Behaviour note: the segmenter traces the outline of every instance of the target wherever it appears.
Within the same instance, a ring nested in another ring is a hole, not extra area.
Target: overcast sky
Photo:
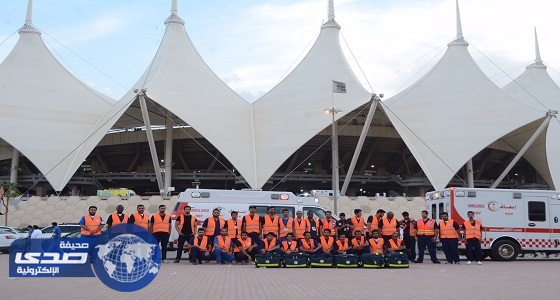
[[[194,45],[211,69],[234,90],[248,101],[253,101],[276,85],[303,57],[318,35],[321,25],[327,18],[328,0],[178,0],[179,15],[186,23],[187,31]],[[170,14],[171,0],[35,0],[33,4],[33,24],[43,32],[42,37],[57,59],[68,69],[92,87],[118,100],[137,80],[147,67],[157,50],[165,29],[163,22]],[[335,0],[336,21],[341,25],[342,43],[348,60],[367,89],[390,96],[414,82],[438,60],[456,34],[455,0]],[[486,74],[500,86],[507,84],[514,77],[520,74],[535,58],[533,29],[537,27],[542,58],[555,82],[560,82],[560,41],[557,37],[560,24],[556,0],[460,0],[460,7],[464,38],[470,43],[469,51]],[[0,0],[0,60],[4,59],[17,41],[17,31],[24,22],[28,0]]]

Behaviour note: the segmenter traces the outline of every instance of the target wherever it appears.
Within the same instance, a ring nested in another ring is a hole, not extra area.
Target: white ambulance
[[[556,253],[560,252],[560,191],[536,190],[489,189],[481,188],[461,188],[457,187],[426,193],[426,208],[430,217],[439,221],[439,217],[442,212],[448,212],[450,218],[462,225],[467,218],[467,211],[473,211],[477,220],[481,221],[483,226],[482,243],[483,256],[498,260],[514,260],[521,253],[532,253],[537,252]],[[464,250],[466,245],[460,242],[459,249]]]
[[[297,211],[302,211],[305,219],[308,211],[312,211],[315,218],[321,219],[325,217],[326,209],[322,207],[313,197],[298,197],[290,192],[264,191],[256,190],[225,190],[203,189],[189,189],[179,194],[178,201],[174,207],[171,217],[172,221],[172,231],[170,239],[170,247],[176,250],[177,246],[178,233],[175,229],[175,221],[176,217],[182,215],[186,205],[191,206],[191,214],[197,218],[198,222],[198,227],[201,227],[205,219],[211,216],[214,209],[219,209],[221,217],[226,220],[231,218],[231,211],[237,211],[240,221],[249,211],[249,205],[256,205],[256,213],[261,216],[266,215],[269,206],[274,206],[276,214],[281,217],[283,209],[288,209],[290,217],[294,217]]]

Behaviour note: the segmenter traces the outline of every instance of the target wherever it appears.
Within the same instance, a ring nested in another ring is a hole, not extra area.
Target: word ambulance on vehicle
[[[473,211],[476,219],[482,222],[483,228],[481,246],[484,257],[490,257],[495,260],[513,260],[521,253],[532,253],[536,252],[555,253],[560,252],[560,191],[469,188],[461,188],[457,187],[426,193],[426,208],[431,218],[439,220],[441,212],[448,212],[450,218],[462,225],[467,218],[467,211]],[[466,245],[460,241],[459,249],[464,250]]]
[[[176,245],[178,237],[178,233],[175,228],[175,221],[177,217],[183,214],[185,205],[191,206],[191,214],[196,217],[198,223],[198,227],[201,227],[205,219],[212,216],[212,212],[215,208],[220,210],[220,216],[226,220],[231,218],[231,211],[237,211],[239,221],[249,212],[249,205],[256,205],[256,213],[262,216],[267,214],[269,205],[275,207],[276,215],[281,216],[284,209],[287,209],[290,217],[295,217],[297,211],[302,211],[305,219],[307,212],[314,212],[314,218],[323,219],[325,216],[326,209],[321,206],[313,197],[298,197],[290,192],[244,190],[225,190],[203,189],[188,189],[180,193],[178,199],[171,216],[172,222],[172,229],[169,247],[176,249]]]

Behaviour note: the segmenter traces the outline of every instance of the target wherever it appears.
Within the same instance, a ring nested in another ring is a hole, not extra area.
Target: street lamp
[[[336,216],[338,214],[337,203],[337,198],[339,178],[338,165],[338,149],[337,128],[335,119],[335,115],[342,112],[342,110],[334,107],[334,100],[333,102],[333,107],[324,109],[324,113],[331,114],[332,118],[332,134],[331,138],[332,146],[332,180],[333,200],[334,212]]]
[[[363,190],[364,189],[360,188],[360,196],[364,195],[363,194]]]

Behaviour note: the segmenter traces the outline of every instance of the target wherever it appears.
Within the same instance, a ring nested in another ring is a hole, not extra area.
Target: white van
[[[172,216],[172,230],[170,240],[170,247],[176,248],[178,234],[175,229],[175,221],[176,217],[182,215],[186,205],[191,206],[191,214],[197,218],[198,222],[198,227],[201,227],[204,220],[212,215],[212,211],[216,208],[220,210],[220,215],[226,220],[231,218],[231,211],[237,211],[239,220],[249,213],[248,209],[250,205],[255,205],[257,209],[256,213],[262,216],[267,214],[268,206],[274,206],[277,215],[281,217],[283,209],[288,209],[290,217],[294,217],[296,212],[302,210],[305,219],[307,211],[312,211],[315,218],[321,219],[325,217],[326,210],[313,197],[298,197],[290,192],[239,190],[188,189],[186,191],[179,194],[178,201],[173,209]]]

